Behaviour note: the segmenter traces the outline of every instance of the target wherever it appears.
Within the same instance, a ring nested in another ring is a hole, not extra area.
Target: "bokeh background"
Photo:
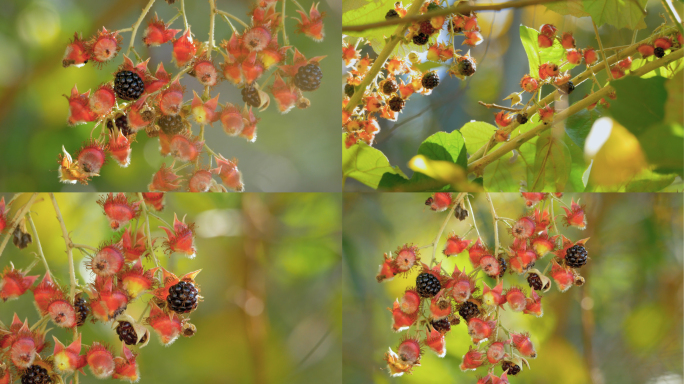
[[[380,119],[381,131],[376,137],[375,147],[384,153],[392,166],[398,166],[409,178],[413,173],[406,163],[417,153],[419,145],[429,136],[439,131],[453,132],[472,120],[486,122],[495,126],[494,115],[498,110],[487,108],[478,104],[479,100],[510,107],[510,101],[502,99],[512,93],[521,91],[520,80],[529,70],[528,59],[520,39],[519,28],[521,24],[538,30],[542,24],[554,24],[559,32],[572,31],[578,47],[598,46],[590,17],[579,18],[561,15],[549,10],[543,4],[521,8],[478,13],[478,21],[484,41],[480,45],[473,47],[462,45],[463,35],[455,38],[456,49],[461,49],[463,54],[469,51],[477,63],[477,73],[464,81],[447,75],[448,64],[434,69],[440,77],[440,84],[428,97],[419,95],[411,97],[396,122]],[[613,47],[631,44],[633,31],[626,29],[617,29],[609,24],[598,28],[604,47]],[[645,21],[647,28],[638,32],[637,41],[646,38],[653,29],[663,23],[666,13],[661,1],[648,1]],[[570,105],[581,99],[591,91],[591,81],[584,81],[569,97]],[[371,191],[368,187],[350,178],[345,182],[345,191]],[[364,46],[361,55],[377,56],[371,47]],[[673,1],[680,13],[684,14],[684,3]],[[443,29],[439,41],[448,42],[448,36]],[[602,82],[606,76],[605,70],[595,75]],[[573,76],[582,72],[578,67],[570,72]],[[344,86],[346,77],[342,77],[340,88]],[[482,0],[485,4],[494,1]],[[356,41],[355,37],[349,41]]]
[[[77,0],[3,0],[0,18],[0,158],[0,191],[145,191],[153,175],[164,160],[158,153],[158,140],[138,134],[138,142],[134,143],[130,167],[122,169],[111,161],[89,186],[60,184],[58,180],[56,160],[63,144],[73,156],[88,137],[94,123],[71,127],[67,125],[68,105],[62,94],[69,95],[75,83],[84,92],[112,79],[118,65],[122,62],[125,49],[111,62],[99,69],[89,63],[81,68],[62,68],[61,61],[66,45],[78,30],[86,39],[104,26],[110,31],[130,27],[137,19],[148,0],[109,0],[99,1]],[[341,167],[340,134],[333,121],[338,121],[342,97],[333,78],[340,73],[339,52],[341,9],[340,2],[330,0],[320,2],[319,9],[328,15],[324,20],[326,36],[323,42],[318,43],[303,35],[294,33],[296,22],[291,17],[297,16],[295,4],[288,4],[286,24],[291,45],[295,46],[307,57],[328,55],[321,63],[324,79],[320,89],[304,95],[312,100],[311,107],[305,110],[296,109],[282,116],[273,104],[267,111],[259,113],[258,136],[255,144],[238,137],[227,137],[218,123],[206,129],[205,138],[213,149],[228,158],[238,157],[247,192],[339,191],[341,184],[339,176]],[[158,0],[146,18],[136,38],[136,48],[143,58],[151,57],[148,68],[154,71],[160,61],[173,76],[179,70],[171,61],[171,43],[149,49],[141,41],[146,22],[156,12],[160,18],[168,20],[176,14],[179,0],[173,6]],[[206,42],[208,33],[209,7],[208,1],[186,1],[186,14],[196,39]],[[252,1],[236,0],[217,0],[217,7],[246,20]],[[243,105],[239,89],[222,81],[211,94],[220,93],[220,101]],[[232,31],[222,17],[216,17],[215,37],[217,43],[230,38]],[[199,92],[203,89],[195,79],[186,77],[180,81],[186,88],[186,99],[191,101],[193,89]],[[182,29],[182,19],[177,19],[171,27]],[[130,39],[129,32],[122,34],[126,47]],[[313,1],[302,1],[307,11]]]
[[[140,383],[288,383],[341,382],[341,307],[340,218],[341,194],[246,194],[198,195],[177,193],[166,197],[166,209],[159,215],[167,221],[172,221],[174,212],[196,224],[196,258],[191,260],[177,255],[161,258],[162,265],[179,275],[202,268],[196,279],[204,300],[191,315],[191,322],[197,326],[197,334],[191,338],[181,338],[169,347],[163,347],[154,333],[148,345],[139,350]],[[108,221],[97,204],[98,194],[72,194],[56,194],[67,227],[73,242],[94,246],[113,237]],[[40,194],[32,213],[46,258],[53,273],[63,284],[68,282],[68,269],[62,236],[48,194]],[[40,318],[28,293],[14,301],[0,302],[0,320],[9,326],[15,312],[32,324]],[[113,346],[116,354],[120,354],[120,341],[109,324],[88,323],[82,327],[84,345],[99,339]],[[12,262],[16,268],[25,268],[32,262],[37,251],[35,243],[21,251],[10,242],[0,258],[0,269]],[[88,281],[90,273],[84,266],[84,254],[74,250],[79,282]],[[144,302],[137,301],[130,305],[127,312],[137,319],[144,307]],[[53,329],[48,336],[55,335],[61,340],[71,340],[71,335],[60,329]],[[151,218],[152,236],[164,236],[157,219]],[[87,376],[80,375],[80,383],[101,383],[86,369]],[[44,274],[42,263],[38,263],[29,274]],[[21,196],[11,214],[27,200],[29,196]],[[6,201],[13,196],[4,194]]]
[[[539,357],[530,361],[531,368],[510,379],[512,383],[549,384],[601,384],[615,383],[666,384],[682,382],[682,250],[683,244],[682,199],[680,194],[566,194],[562,199],[569,203],[573,198],[586,205],[588,225],[586,230],[558,227],[572,241],[591,237],[587,244],[590,260],[580,271],[587,281],[583,287],[574,287],[562,294],[555,288],[543,295],[543,318],[502,311],[502,319],[507,328],[514,331],[526,330],[531,333]],[[375,278],[384,254],[406,243],[424,246],[433,241],[447,213],[432,212],[424,203],[429,194],[386,193],[382,194],[346,194],[344,202],[343,249],[344,273],[344,353],[344,383],[475,383],[477,375],[484,376],[487,370],[460,372],[459,365],[471,342],[464,323],[454,326],[446,338],[447,354],[442,360],[427,350],[412,375],[390,378],[382,357],[390,346],[396,351],[401,335],[393,333],[391,314],[387,309],[415,281],[416,271],[406,278],[397,278],[379,285]],[[499,193],[491,195],[498,215],[516,219],[527,212],[521,195]],[[472,201],[478,227],[487,245],[494,243],[491,211],[483,194],[476,194]],[[471,227],[470,219],[460,222],[453,218],[445,229],[462,235]],[[454,265],[473,270],[466,255],[444,262],[445,270],[453,270]],[[515,275],[506,275],[504,288],[516,283],[526,287],[528,283]],[[510,245],[511,237],[500,228],[502,245]],[[495,280],[483,276],[488,286],[494,286]],[[438,256],[444,247],[445,237],[438,244]],[[422,254],[429,259],[431,249],[424,249]],[[544,267],[549,260],[548,256],[537,265]],[[476,239],[474,230],[468,238]]]

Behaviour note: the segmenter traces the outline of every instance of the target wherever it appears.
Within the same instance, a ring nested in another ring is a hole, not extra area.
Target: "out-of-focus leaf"
[[[651,128],[642,134],[638,136],[639,141],[649,163],[656,166],[656,171],[660,173],[676,173],[683,177],[684,157],[684,126],[675,123],[670,124],[662,124]]]
[[[611,118],[605,117],[596,120],[588,137],[585,144],[585,156],[593,160],[592,170],[589,179],[589,183],[594,186],[613,187],[618,189],[646,168],[647,163],[642,149],[637,138],[629,131]]]
[[[497,129],[496,127],[488,123],[476,121],[470,121],[461,127],[460,132],[463,137],[467,151],[470,155],[475,152],[487,143]]]
[[[383,21],[386,14],[390,9],[394,9],[395,0],[368,1],[364,0],[355,0],[351,1],[346,1],[342,2],[343,11],[342,20],[343,25],[347,26],[367,24],[374,22]],[[380,52],[384,46],[385,42],[385,37],[389,37],[396,29],[396,25],[393,25],[359,32],[346,31],[343,33],[349,36],[362,37],[369,41],[376,52]]]
[[[568,0],[562,1],[549,3],[545,4],[546,8],[555,12],[562,15],[571,15],[577,17],[583,17],[590,16],[584,9],[583,0]]]
[[[386,156],[380,151],[362,142],[346,149],[343,141],[343,178],[351,177],[372,188],[377,189],[383,174],[388,173],[397,175],[401,177],[406,178],[404,174],[398,167],[390,165]]]
[[[643,79],[659,76],[668,78],[672,78],[674,74],[679,72],[684,66],[684,59],[678,59],[666,66],[660,67],[653,70],[641,76]],[[638,68],[646,64],[648,61],[644,59],[640,58],[634,58],[632,64],[632,69]]]
[[[570,153],[571,158],[570,171],[567,184],[566,183],[565,192],[583,192],[585,188],[585,184],[583,180],[583,176],[589,165],[585,161],[582,147],[578,146],[569,136],[566,136],[564,141]]]
[[[497,160],[485,167],[483,175],[483,185],[486,191],[497,192],[519,192],[521,187],[526,185],[528,178],[528,169],[531,169],[535,160],[535,148],[537,137],[523,144],[515,151],[509,152]]]
[[[572,159],[568,148],[564,142],[555,137],[548,130],[541,134],[537,141],[535,161],[533,169],[534,176],[528,190],[533,191],[553,192],[554,191],[564,191],[570,172]]]
[[[554,40],[553,46],[541,49],[538,44],[538,37],[539,33],[537,30],[521,25],[520,28],[520,37],[528,58],[531,77],[539,78],[539,68],[541,64],[550,62],[559,65],[561,64],[566,54],[566,51],[558,40]],[[572,67],[567,65],[560,69],[569,69]]]
[[[598,27],[604,24],[609,24],[619,28],[639,29],[647,27],[643,21],[645,14],[645,8],[648,0],[583,0],[584,9],[592,18]]]
[[[663,175],[646,170],[645,170],[628,183],[625,188],[625,192],[657,192],[670,185],[677,176],[673,174]]]
[[[610,83],[615,89],[617,96],[616,100],[611,101],[611,106],[607,111],[615,120],[635,135],[639,135],[646,131],[647,128],[662,122],[665,116],[665,102],[668,96],[665,86],[666,79],[661,77],[656,77],[645,79],[632,76],[628,76]]]
[[[671,320],[666,310],[656,303],[643,305],[632,312],[625,320],[623,324],[623,336],[632,352],[640,355],[647,354],[653,351],[669,333],[671,326]]]
[[[583,109],[583,110],[568,117],[565,122],[565,130],[568,136],[580,149],[584,148],[586,138],[590,131],[593,124],[601,115],[595,110],[588,111],[590,110]]]
[[[413,170],[433,179],[446,184],[450,184],[456,191],[477,191],[480,189],[477,186],[468,182],[465,168],[449,161],[434,160],[430,159],[423,155],[415,155],[409,162],[409,167]]]
[[[684,72],[680,71],[670,80],[665,83],[665,87],[667,91],[667,99],[665,107],[665,122],[670,123],[677,123],[680,125],[684,125],[684,111],[682,107],[684,104]]]

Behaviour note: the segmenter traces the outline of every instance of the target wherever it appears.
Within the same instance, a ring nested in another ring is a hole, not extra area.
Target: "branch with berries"
[[[103,196],[97,203],[101,208],[115,234],[97,247],[73,243],[55,194],[49,196],[64,239],[69,267],[69,281],[68,288],[51,272],[44,255],[39,236],[30,214],[31,206],[42,201],[34,193],[9,221],[9,211],[15,199],[6,205],[4,198],[0,199],[0,234],[7,233],[0,249],[0,257],[10,236],[16,246],[22,250],[35,241],[39,255],[27,268],[17,269],[11,261],[0,274],[0,297],[3,301],[19,299],[30,291],[41,319],[32,326],[15,313],[9,326],[0,323],[0,345],[4,351],[0,356],[0,383],[10,383],[17,379],[24,383],[64,383],[70,380],[76,383],[86,367],[98,379],[112,378],[136,382],[140,377],[137,356],[151,339],[151,332],[155,333],[162,345],[169,345],[181,336],[192,337],[197,329],[190,321],[190,315],[202,300],[195,278],[201,270],[188,273],[180,277],[160,266],[157,251],[161,249],[168,255],[178,254],[191,258],[195,257],[194,224],[179,220],[175,214],[172,226],[149,210],[161,211],[165,204],[163,192],[139,193],[139,201],[122,193]],[[86,326],[88,318],[93,323],[101,322],[112,326],[121,342],[121,347],[113,348],[98,340],[83,345],[81,327]],[[93,278],[91,283],[79,283],[75,275],[74,249],[87,257],[86,266]],[[67,345],[53,336],[54,348],[51,352],[47,338],[50,323],[59,328],[73,331],[73,340]],[[162,237],[152,237],[149,225],[149,217],[157,218],[166,234]],[[128,313],[136,301],[147,304],[137,320]],[[38,257],[43,263],[46,272],[38,284],[39,275],[28,275],[38,263]],[[32,230],[32,237],[26,230],[27,220]],[[155,267],[145,267],[151,259]],[[157,241],[163,241],[162,247],[154,246]]]
[[[585,109],[592,110],[598,106],[609,108],[610,104],[605,98],[616,99],[617,95],[610,82],[627,76],[640,77],[684,57],[682,35],[675,27],[663,24],[646,39],[624,47],[603,49],[600,37],[596,34],[604,60],[599,62],[598,52],[593,48],[577,49],[572,33],[566,32],[558,37],[556,27],[547,23],[540,28],[537,38],[538,55],[550,50],[558,50],[561,54],[552,61],[538,64],[538,72],[525,75],[521,80],[521,92],[510,95],[505,99],[513,99],[513,105],[522,104],[524,93],[530,93],[529,99],[522,108],[516,109],[480,102],[484,107],[500,109],[494,118],[498,128],[492,135],[490,139],[469,157],[467,171],[480,176],[486,166],[569,117]],[[583,99],[563,110],[556,110],[555,103],[572,93],[576,87],[587,80],[592,80],[592,93],[585,95]],[[583,61],[587,69],[571,79],[570,70],[575,66],[579,66]],[[607,73],[606,84],[600,84],[595,75],[604,69]],[[636,54],[645,60],[641,66],[634,68],[632,59]],[[551,85],[553,90],[542,98],[541,90],[544,85]],[[615,54],[609,57],[605,55],[606,50],[615,50]],[[525,126],[536,114],[536,123]],[[503,143],[489,153],[498,143]]]
[[[89,62],[99,67],[113,60],[121,49],[122,33],[131,32],[130,42],[121,64],[110,81],[100,85],[94,92],[80,93],[75,85],[68,97],[69,107],[68,124],[73,125],[95,122],[90,137],[73,157],[64,147],[59,159],[59,177],[62,182],[87,184],[92,177],[98,176],[109,157],[122,167],[130,165],[131,145],[143,130],[149,138],[158,137],[161,156],[172,156],[171,165],[164,163],[154,175],[148,189],[152,191],[244,191],[244,186],[237,159],[228,159],[208,145],[204,137],[205,127],[219,121],[227,136],[240,136],[252,143],[256,140],[258,113],[267,109],[273,97],[279,113],[285,114],[294,108],[307,108],[311,101],[303,95],[319,88],[323,76],[319,63],[323,56],[307,58],[295,47],[287,45],[285,5],[279,13],[277,0],[256,3],[249,15],[249,23],[217,7],[215,0],[209,0],[209,29],[207,42],[196,40],[187,19],[183,0],[176,16],[165,22],[156,15],[149,19],[141,40],[147,47],[173,44],[173,59],[179,70],[173,77],[160,62],[153,74],[148,68],[149,58],[143,59],[134,48],[138,31],[156,1],[150,0],[132,27],[114,31],[104,28],[89,40],[83,40],[77,32],[67,48],[62,63],[64,67],[81,67]],[[318,10],[318,3],[313,3],[308,11],[295,2],[300,9],[295,31],[318,41],[323,41],[323,13]],[[226,81],[240,90],[244,106],[219,102],[219,93],[212,97],[212,89],[222,81]],[[194,93],[192,99],[186,99],[185,88],[179,81],[186,75],[193,77],[205,88],[201,95]],[[234,32],[229,40],[215,44],[215,25],[217,16],[228,24]],[[182,17],[184,29],[172,29],[171,24]],[[211,57],[215,52],[223,61],[218,67]],[[135,57],[135,63],[130,57],[131,52]],[[93,136],[99,126],[99,134]]]
[[[586,281],[578,272],[589,261],[585,245],[588,239],[571,241],[559,231],[556,221],[583,230],[587,224],[583,206],[572,200],[569,206],[561,200],[562,194],[522,193],[525,206],[532,211],[516,220],[499,216],[490,195],[485,196],[491,211],[495,238],[493,247],[488,247],[481,238],[468,196],[463,193],[455,197],[452,193],[438,192],[428,198],[425,203],[433,212],[448,212],[434,242],[422,247],[408,243],[385,255],[377,277],[378,282],[388,281],[397,276],[408,277],[417,271],[415,287],[408,287],[402,297],[397,299],[390,310],[393,332],[405,332],[396,350],[390,349],[384,356],[390,376],[400,376],[418,367],[425,348],[442,358],[447,354],[445,336],[463,321],[473,342],[459,367],[464,371],[486,368],[486,375],[478,380],[479,384],[509,383],[509,377],[521,374],[524,365],[530,368],[528,360],[537,357],[537,352],[529,333],[510,330],[501,322],[500,311],[505,306],[512,312],[541,317],[543,313],[540,293],[548,292],[554,284],[561,293],[575,285],[580,287]],[[430,247],[436,248],[442,241],[442,235],[452,216],[462,222],[471,217],[472,223],[468,229],[459,224],[446,239],[440,260],[434,259],[434,253],[428,265],[421,259],[421,250]],[[446,271],[441,264],[448,258],[468,257],[473,269],[469,272],[456,266],[453,272]],[[499,224],[508,226],[509,241],[500,241]],[[566,211],[558,219],[554,214],[554,207],[557,203]],[[523,277],[530,289],[529,293],[517,283]],[[548,260],[542,273],[540,263]],[[509,285],[504,290],[504,279]]]

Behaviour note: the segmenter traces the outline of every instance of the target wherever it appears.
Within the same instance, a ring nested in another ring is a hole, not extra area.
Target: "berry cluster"
[[[4,301],[17,299],[32,291],[35,305],[42,319],[30,326],[27,319],[22,322],[16,313],[10,326],[6,328],[0,322],[0,383],[11,383],[20,378],[22,383],[64,383],[68,375],[77,374],[87,367],[96,378],[113,378],[136,382],[140,376],[137,362],[138,350],[148,344],[152,330],[163,345],[169,345],[182,335],[188,337],[194,335],[196,328],[190,321],[189,315],[202,299],[194,279],[200,271],[191,272],[179,277],[159,266],[154,244],[161,239],[166,253],[178,253],[194,258],[194,225],[174,217],[172,228],[162,227],[167,235],[161,238],[152,238],[147,224],[151,217],[167,222],[149,210],[160,211],[164,206],[164,194],[157,192],[141,193],[142,200],[132,201],[124,194],[109,194],[98,201],[113,230],[117,231],[112,240],[106,241],[97,248],[70,242],[56,201],[52,199],[64,234],[70,259],[73,250],[78,250],[87,256],[86,266],[94,278],[91,284],[83,285],[76,283],[73,264],[70,271],[71,286],[61,286],[49,269],[37,285],[38,275],[28,275],[35,263],[23,270],[17,269],[10,263],[0,275],[0,298]],[[93,323],[99,322],[110,324],[121,342],[121,355],[115,356],[112,348],[101,341],[93,341],[88,345],[82,344],[82,334],[78,329],[85,325],[88,318]],[[54,336],[54,350],[50,351],[46,337],[50,321],[57,327],[73,331],[74,341],[67,347]],[[0,233],[20,225],[9,222],[4,197],[0,202]],[[148,305],[137,320],[127,313],[129,306],[137,300]],[[17,212],[30,220],[30,215],[26,215],[32,203],[32,199]],[[155,267],[147,268],[143,265],[143,259],[154,260]],[[47,264],[40,248],[37,248],[47,268]]]
[[[391,308],[393,332],[408,331],[395,351],[391,349],[384,356],[390,375],[395,376],[411,373],[414,367],[419,366],[424,346],[442,358],[446,353],[445,335],[463,321],[474,344],[463,357],[460,367],[464,372],[487,366],[487,373],[478,383],[508,383],[508,377],[522,373],[523,363],[529,367],[528,359],[537,357],[537,353],[528,333],[510,331],[501,324],[500,311],[506,305],[510,311],[542,317],[541,297],[536,291],[547,292],[554,284],[562,293],[574,285],[582,285],[585,279],[579,275],[579,269],[587,263],[586,239],[573,242],[558,232],[553,205],[560,204],[565,211],[561,219],[566,225],[582,229],[586,227],[585,209],[574,201],[568,206],[561,200],[562,194],[522,193],[529,209],[541,202],[541,207],[516,220],[497,216],[491,198],[487,195],[495,219],[494,230],[498,232],[498,223],[507,223],[511,240],[508,246],[500,245],[498,234],[493,249],[484,244],[474,220],[468,231],[460,236],[453,232],[447,237],[442,253],[445,258],[467,255],[473,268],[469,273],[456,266],[451,274],[445,271],[441,262],[435,259],[436,248],[452,215],[461,221],[469,215],[461,203],[468,198],[464,192],[456,196],[440,192],[428,198],[425,204],[434,212],[443,212],[449,210],[436,241],[424,247],[404,244],[393,253],[385,254],[377,278],[378,282],[387,281],[398,275],[408,277],[417,269],[414,287],[407,288],[402,297],[396,300]],[[505,275],[506,270],[511,275],[524,276],[531,287],[529,293]],[[424,263],[419,250],[433,247],[432,258]],[[543,272],[535,268],[548,254],[552,257]],[[477,240],[466,239],[474,229],[477,234]],[[504,289],[504,278],[511,283]],[[498,367],[502,373],[494,373]],[[488,280],[495,284],[492,289]]]
[[[321,56],[308,59],[295,47],[289,46],[284,23],[286,15],[277,11],[280,0],[254,3],[249,24],[216,7],[215,0],[210,1],[209,41],[195,40],[182,7],[177,15],[167,22],[155,16],[149,19],[141,40],[147,46],[173,45],[172,57],[180,71],[172,76],[160,61],[154,74],[148,68],[149,58],[143,60],[134,48],[136,33],[152,4],[152,0],[132,28],[109,32],[105,28],[90,40],[83,40],[77,33],[66,49],[62,65],[80,67],[90,61],[100,66],[115,58],[121,49],[122,33],[132,31],[131,41],[126,53],[135,55],[136,64],[127,54],[109,82],[100,85],[95,91],[82,93],[74,86],[68,99],[69,107],[68,123],[72,125],[95,122],[94,130],[101,125],[99,136],[89,138],[72,158],[65,148],[59,158],[59,177],[62,182],[86,184],[94,176],[98,176],[109,157],[122,167],[130,165],[131,146],[143,130],[149,138],[158,138],[161,156],[171,156],[173,160],[169,167],[165,162],[153,176],[149,191],[243,191],[244,187],[236,159],[229,160],[208,146],[204,138],[204,128],[218,121],[228,136],[240,136],[251,142],[256,141],[257,112],[268,108],[272,97],[280,113],[287,113],[295,107],[306,108],[311,104],[303,93],[317,90],[322,82]],[[313,3],[308,13],[301,5],[295,31],[321,42],[324,35],[322,20],[324,16]],[[244,106],[220,103],[218,94],[211,98],[213,87],[224,80],[240,89]],[[216,17],[225,19],[234,31],[232,36],[217,46],[214,41],[214,22]],[[202,95],[194,93],[191,100],[186,100],[186,91],[179,81],[186,74],[195,78],[205,88]],[[181,29],[170,29],[171,23],[181,17],[185,26],[183,33],[177,37]],[[218,65],[212,60],[212,54],[218,54],[225,61]],[[231,23],[231,17],[243,28],[240,33]],[[189,165],[193,166],[182,175],[176,173]],[[193,122],[199,126],[199,133],[193,131]]]
[[[397,55],[389,57],[379,72],[370,72],[374,60],[367,55],[362,58],[358,47],[362,39],[357,40],[355,46],[347,41],[343,41],[343,58],[345,66],[349,69],[344,91],[342,124],[346,136],[345,143],[347,148],[361,141],[371,145],[380,129],[377,119],[378,117],[392,121],[396,121],[406,102],[413,93],[428,95],[440,84],[440,78],[434,70],[422,71],[418,66],[423,62],[418,53],[426,52],[426,60],[449,65],[448,74],[463,79],[474,74],[476,70],[476,62],[468,53],[461,55],[459,50],[454,48],[454,36],[464,36],[462,44],[472,46],[479,45],[483,41],[475,12],[466,15],[458,14],[436,16],[426,20],[409,23],[400,44],[404,45],[409,49],[416,49],[404,57]],[[399,1],[387,12],[386,19],[406,17],[407,11]],[[420,10],[421,14],[443,8],[437,0],[431,0],[423,3]],[[362,92],[361,97],[356,99],[358,105],[349,105],[356,92]],[[366,86],[364,81],[369,79],[370,83]]]
[[[521,92],[510,94],[506,99],[512,99],[512,106],[522,103],[522,95],[526,92],[532,95],[527,103],[520,109],[506,108],[480,103],[489,107],[497,107],[503,110],[495,114],[495,122],[499,128],[495,135],[497,141],[502,142],[510,140],[511,123],[516,122],[520,125],[527,123],[534,113],[528,113],[528,109],[535,100],[543,85],[550,85],[561,95],[570,95],[579,84],[574,84],[571,79],[570,70],[584,62],[589,70],[593,72],[599,72],[591,68],[599,62],[599,52],[591,46],[578,50],[574,36],[571,32],[565,32],[559,35],[555,26],[550,24],[543,24],[540,29],[537,39],[537,46],[541,52],[555,46],[561,46],[564,51],[560,63],[551,62],[541,63],[538,72],[524,75],[520,82]],[[670,30],[666,28],[658,28],[651,37],[652,42],[639,45],[637,50],[644,59],[654,56],[661,59],[667,51],[682,47],[682,36],[680,32],[673,36],[669,36]],[[619,79],[625,76],[627,72],[632,70],[632,56],[627,56],[609,66],[610,76],[614,79]],[[550,104],[536,105],[539,121],[546,125],[554,121],[555,108]],[[610,104],[605,98],[601,99],[587,107],[589,111],[598,105],[609,109]],[[595,80],[592,84],[592,94],[596,85],[601,87],[595,76],[590,77]],[[613,91],[607,95],[611,99],[616,99],[617,95]]]

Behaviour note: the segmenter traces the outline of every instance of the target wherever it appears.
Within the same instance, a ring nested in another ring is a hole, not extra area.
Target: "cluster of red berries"
[[[559,37],[556,26],[549,24],[543,24],[540,29],[537,40],[538,45],[541,50],[551,48],[558,42],[565,50],[562,60],[563,64],[559,65],[551,62],[543,63],[539,66],[538,73],[525,74],[519,83],[522,89],[520,93],[509,96],[515,96],[519,103],[524,92],[532,94],[530,101],[540,92],[541,86],[547,84],[551,85],[563,95],[569,95],[575,88],[576,84],[572,84],[570,70],[561,71],[561,67],[567,63],[573,66],[579,65],[583,60],[589,69],[600,60],[597,51],[591,47],[578,50],[572,32],[564,32]],[[655,31],[652,44],[642,44],[637,49],[644,59],[653,56],[662,58],[668,50],[676,49],[682,47],[682,36],[680,32],[674,37]],[[508,113],[503,110],[495,114],[495,121],[499,129],[496,133],[496,139],[501,142],[509,140],[511,131],[505,129],[514,121],[521,125],[526,123],[530,118],[523,107],[518,113]],[[628,56],[609,67],[613,79],[619,79],[625,76],[632,66],[632,58]],[[538,112],[540,121],[546,125],[553,121],[555,113],[554,107],[550,105],[539,106]],[[587,107],[588,111],[599,105],[609,109],[610,103],[603,98]],[[615,99],[617,95],[613,92],[608,95],[610,99]]]
[[[411,52],[407,57],[393,56],[388,59],[379,73],[373,73],[374,78],[369,88],[361,90],[359,86],[367,75],[374,61],[367,54],[363,59],[357,49],[360,39],[355,46],[347,41],[343,41],[343,58],[345,65],[349,70],[344,91],[342,124],[346,135],[345,142],[347,149],[361,140],[372,146],[375,137],[380,130],[377,120],[378,117],[395,122],[410,96],[415,93],[428,95],[441,83],[436,71],[421,71],[418,66],[422,60],[416,52]],[[467,52],[464,56],[450,44],[438,41],[441,32],[446,31],[449,38],[444,40],[453,41],[454,36],[462,34],[465,38],[462,44],[472,46],[479,45],[483,41],[475,12],[467,15],[457,14],[445,16],[436,16],[424,21],[413,22],[408,25],[402,44],[425,51],[427,60],[442,63],[451,61],[447,74],[463,79],[474,74],[476,70],[476,62]],[[388,11],[386,19],[406,17],[407,11],[400,2],[396,2],[395,8]],[[437,0],[423,2],[420,12],[422,14],[443,8]],[[351,97],[357,92],[364,92],[360,104],[351,109],[346,109]]]
[[[162,227],[167,234],[163,239],[151,238],[137,227],[143,201],[132,201],[124,194],[109,194],[98,201],[116,233],[114,240],[103,243],[89,255],[87,266],[94,276],[93,282],[86,286],[74,286],[70,289],[59,284],[49,270],[43,277],[39,284],[35,284],[39,276],[28,276],[30,269],[18,270],[10,263],[0,275],[0,298],[4,301],[17,299],[29,291],[33,293],[35,306],[43,319],[30,326],[27,319],[22,322],[16,313],[11,324],[7,329],[0,322],[0,383],[11,383],[19,377],[22,383],[66,383],[64,376],[83,371],[87,367],[98,379],[113,378],[135,382],[139,380],[136,348],[143,348],[150,341],[150,329],[156,333],[162,345],[169,345],[180,336],[192,337],[196,331],[188,316],[202,299],[194,279],[200,271],[191,272],[179,277],[161,267],[145,268],[142,262],[143,257],[157,260],[152,247],[160,239],[168,253],[177,252],[193,258],[195,254],[193,224],[180,221],[174,216],[173,228]],[[93,341],[82,354],[82,335],[77,328],[85,325],[88,318],[95,322],[111,324],[122,343],[120,356],[114,356],[113,348],[100,341]],[[48,320],[58,327],[73,330],[75,339],[67,347],[53,335],[54,349],[50,355],[49,343],[46,339]],[[138,321],[126,313],[128,305],[147,295],[148,316]],[[164,206],[164,193],[152,192],[143,194],[147,209],[161,210]],[[8,222],[4,199],[0,199],[0,232],[12,225]]]
[[[317,90],[323,80],[319,62],[323,57],[307,58],[295,48],[288,46],[283,23],[286,15],[276,11],[279,0],[269,0],[256,3],[249,15],[251,24],[242,23],[244,30],[240,33],[235,30],[231,38],[218,46],[214,45],[212,30],[209,38],[213,41],[202,42],[195,40],[188,24],[181,36],[176,38],[181,29],[171,29],[169,24],[155,16],[150,18],[142,36],[143,43],[148,46],[173,45],[173,59],[180,70],[173,78],[160,62],[154,74],[147,68],[149,60],[142,60],[133,47],[138,25],[133,25],[130,49],[138,59],[137,65],[126,55],[111,80],[101,85],[93,92],[80,93],[75,85],[68,97],[70,126],[94,121],[101,128],[100,136],[90,138],[73,157],[64,149],[58,160],[60,165],[59,176],[62,182],[87,184],[91,177],[99,175],[109,156],[123,168],[130,164],[131,145],[143,129],[149,137],[158,137],[161,156],[173,156],[173,165],[167,166],[165,162],[154,175],[148,190],[155,191],[174,191],[180,189],[193,192],[222,191],[243,191],[244,187],[236,159],[229,160],[211,149],[204,141],[204,127],[218,121],[228,136],[240,136],[251,142],[255,141],[258,118],[254,112],[268,108],[272,96],[280,113],[286,113],[295,107],[307,108],[311,103],[302,93]],[[104,29],[86,42],[77,33],[66,49],[62,65],[80,67],[90,61],[100,66],[116,57],[121,48],[120,31],[111,32]],[[323,39],[323,16],[314,2],[307,14],[304,9],[298,10],[302,20],[297,20],[296,30],[318,41]],[[220,102],[218,94],[212,98],[210,90],[224,79],[241,90],[244,107]],[[194,92],[192,100],[185,100],[185,89],[179,82],[186,72],[206,88],[201,96]],[[212,29],[215,16],[227,16],[226,12],[215,9],[212,2]],[[225,60],[218,67],[212,59],[212,54],[218,52]],[[194,166],[181,177],[177,172],[188,164]],[[201,127],[198,136],[193,133],[193,121]],[[256,82],[270,71],[270,75],[260,84]],[[278,42],[281,29],[285,46]],[[174,19],[186,15],[181,10]],[[175,162],[187,163],[174,168]],[[206,154],[206,162],[202,162],[202,154]],[[273,83],[267,86],[272,77]]]
[[[562,292],[574,285],[581,285],[585,282],[577,270],[587,263],[586,239],[573,242],[560,234],[548,236],[552,228],[557,231],[555,220],[545,208],[547,204],[561,203],[566,212],[562,219],[566,225],[582,229],[586,227],[585,209],[573,200],[568,208],[560,199],[563,194],[523,193],[527,208],[532,208],[541,202],[541,207],[517,220],[505,219],[509,225],[512,241],[508,247],[487,248],[479,236],[475,242],[465,238],[471,231],[462,237],[453,232],[448,236],[442,252],[445,258],[467,254],[474,270],[469,273],[456,267],[451,274],[442,268],[442,261],[432,260],[429,265],[422,262],[419,249],[426,248],[404,243],[393,253],[385,254],[377,278],[378,282],[387,281],[398,275],[408,277],[417,269],[415,286],[407,289],[401,298],[397,299],[390,310],[392,314],[392,329],[396,332],[408,331],[395,351],[390,348],[384,357],[391,375],[396,376],[412,372],[414,367],[419,366],[424,346],[442,358],[446,353],[445,336],[453,327],[463,322],[473,343],[463,358],[460,368],[464,371],[487,367],[487,375],[478,380],[478,384],[508,383],[508,376],[520,374],[524,363],[529,367],[528,359],[537,357],[537,353],[528,333],[510,331],[500,323],[499,311],[506,304],[511,311],[542,317],[541,297],[536,291],[547,292],[553,284]],[[437,213],[449,210],[449,217],[445,218],[444,228],[453,214],[462,221],[469,217],[463,203],[464,193],[456,198],[450,193],[436,193],[424,203]],[[531,289],[528,295],[522,287],[512,284],[504,290],[505,271],[525,277]],[[549,253],[553,257],[544,272],[534,268]],[[488,285],[485,277],[477,277],[480,272],[496,281],[493,289]],[[497,366],[502,373],[494,374]]]

